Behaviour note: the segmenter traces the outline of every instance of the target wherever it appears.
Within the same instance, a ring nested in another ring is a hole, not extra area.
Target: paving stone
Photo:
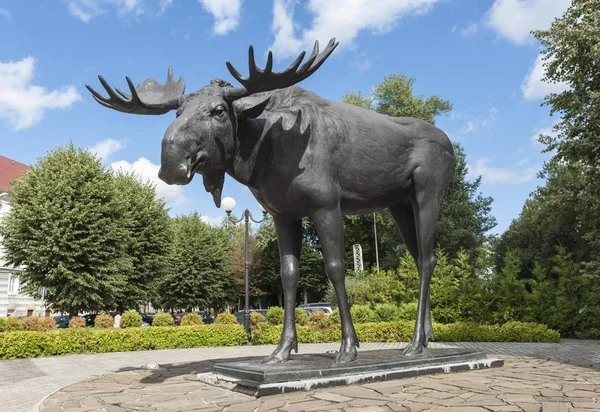
[[[283,400],[272,397],[268,397],[265,401],[263,397],[263,399],[262,403],[259,409],[259,412],[270,411],[282,407],[285,403]]]
[[[326,392],[318,392],[311,395],[313,396],[311,397],[327,401],[336,402],[344,402],[352,400],[353,398],[338,394],[334,393]]]
[[[356,406],[381,406],[386,405],[386,401],[371,399],[355,399],[348,402],[349,405]]]
[[[304,401],[286,405],[280,409],[287,412],[297,412],[304,411],[308,409],[327,406],[332,405],[331,403],[323,400],[312,400],[308,401]]]
[[[255,400],[247,402],[232,404],[225,408],[225,411],[244,412],[251,412],[257,409],[261,406],[261,401],[259,400]]]
[[[542,402],[542,412],[568,412],[569,408],[569,403],[547,402]]]
[[[592,402],[587,403],[579,402],[573,402],[572,404],[574,408],[589,409],[600,409],[600,403]]]
[[[409,409],[405,406],[393,403],[388,403],[387,405],[389,409],[390,409],[394,412],[409,412]]]
[[[431,404],[419,403],[409,403],[411,404],[407,404],[403,405],[408,408],[410,412],[419,412],[433,408]]]
[[[516,403],[517,406],[521,408],[524,412],[540,412],[541,410],[541,406],[540,404],[528,403]]]

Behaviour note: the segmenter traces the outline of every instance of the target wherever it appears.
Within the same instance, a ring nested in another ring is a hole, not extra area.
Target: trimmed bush
[[[126,312],[122,315],[120,324],[120,328],[134,328],[141,327],[143,323],[143,318],[142,320],[141,314],[134,310],[131,310]]]
[[[324,311],[319,310],[317,311],[313,311],[309,317],[308,324],[309,328],[313,329],[322,330],[326,330],[332,326],[330,321]]]
[[[22,320],[22,329],[28,331],[33,331],[44,332],[56,328],[56,324],[53,318],[41,318],[37,316],[30,316],[32,317],[27,317]]]
[[[403,320],[416,321],[418,301],[411,301],[413,302],[404,303],[399,306],[398,320]]]
[[[251,329],[261,328],[260,327],[261,323],[267,322],[266,321],[266,319],[261,313],[257,312],[251,312],[250,319]]]
[[[274,306],[276,307],[272,307],[267,311],[266,318],[268,323],[272,325],[281,325],[283,324],[284,314],[284,309],[280,307]]]
[[[173,317],[170,313],[166,313],[162,312],[163,313],[157,313],[154,318],[152,324],[153,327],[160,327],[175,326],[175,323]]]
[[[399,309],[395,304],[387,303],[383,303],[381,304],[376,304],[374,307],[374,311],[379,321],[386,322],[398,321],[400,318],[399,313],[400,313]]]
[[[9,332],[12,331],[18,331],[23,329],[22,321],[15,317],[10,317],[6,319],[5,326],[5,331]]]
[[[103,313],[98,315],[97,315],[94,321],[94,327],[99,328],[105,329],[108,328],[113,328],[114,326],[114,317],[107,313]]]
[[[377,322],[378,320],[377,316],[373,310],[367,305],[353,305],[350,309],[352,319],[355,324],[365,323],[372,322]]]
[[[188,313],[183,316],[181,323],[181,326],[189,326],[202,325],[203,321],[201,317],[196,313]]]
[[[86,322],[85,318],[77,316],[75,316],[70,318],[69,322],[68,327],[74,329],[81,328],[85,328],[86,326]]]
[[[520,342],[558,342],[560,336],[558,332],[540,324],[516,322],[509,322],[503,325],[482,325],[465,323],[443,324],[433,324],[436,341],[447,342],[503,342],[507,341]],[[409,342],[412,336],[414,325],[412,321],[400,321],[396,322],[387,322],[354,324],[360,342]],[[341,339],[341,333],[338,325],[322,330],[305,326],[296,326],[299,343],[317,343],[336,342]],[[253,344],[277,344],[281,336],[282,325],[264,325],[259,336],[253,338]]]
[[[47,332],[31,332],[21,331],[0,333],[0,359],[12,359],[71,354],[84,354],[128,351],[204,347],[225,346],[237,346],[247,343],[247,337],[242,325],[202,325],[198,326],[135,328],[120,329],[116,328],[106,329],[97,329],[87,328],[55,330]]]
[[[0,317],[0,332],[4,332],[6,329],[6,318]]]
[[[308,315],[306,311],[306,310],[299,308],[295,308],[295,321],[296,325],[306,325],[308,322]]]
[[[339,310],[337,307],[332,313],[329,317],[329,321],[334,324],[341,324],[341,320]]]
[[[237,325],[237,320],[236,316],[227,311],[220,313],[216,316],[215,322],[216,324],[227,325]]]

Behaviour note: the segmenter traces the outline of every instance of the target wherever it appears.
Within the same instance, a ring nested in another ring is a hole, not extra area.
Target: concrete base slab
[[[489,359],[484,351],[457,349],[452,349],[430,349],[425,351],[423,355],[411,357],[403,356],[401,350],[360,351],[358,360],[349,364],[338,364],[334,362],[336,354],[320,354],[292,355],[290,361],[279,364],[269,365],[260,363],[261,358],[234,362],[226,362],[215,364],[211,372],[197,375],[198,381],[240,392],[257,397],[299,391],[305,391],[323,387],[358,384],[406,378],[430,374],[446,373],[503,366],[504,361],[500,359]]]

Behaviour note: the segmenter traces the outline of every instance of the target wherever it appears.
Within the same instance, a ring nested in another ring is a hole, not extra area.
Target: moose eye
[[[225,107],[221,105],[219,105],[213,109],[212,114],[215,116],[222,116],[226,111]]]

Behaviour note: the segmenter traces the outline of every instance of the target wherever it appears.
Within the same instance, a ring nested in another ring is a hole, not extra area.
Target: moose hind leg
[[[351,318],[345,286],[344,245],[343,220],[340,209],[328,210],[321,209],[312,213],[311,216],[321,243],[326,273],[333,285],[335,290],[340,314],[342,329],[342,340],[340,350],[336,358],[336,363],[348,363],[356,360],[359,343]]]
[[[398,203],[388,208],[398,227],[405,245],[411,255],[415,261],[418,270],[419,260],[418,258],[419,254],[415,218],[412,205],[409,203]],[[425,346],[426,348],[429,339],[434,340],[434,336],[431,317],[430,293],[426,298],[425,323]]]
[[[431,278],[436,264],[436,259],[434,253],[434,239],[437,220],[446,187],[437,175],[418,167],[413,173],[414,194],[411,200],[414,217],[418,250],[417,266],[420,279],[420,283],[417,316],[414,332],[411,341],[403,353],[408,356],[421,355],[427,343],[426,331],[425,329]]]
[[[274,217],[274,221],[279,245],[281,265],[281,276],[284,293],[284,322],[283,329],[280,341],[274,352],[268,357],[263,359],[262,363],[272,364],[284,362],[289,360],[291,351],[293,348],[297,353],[298,349],[295,321],[296,294],[299,275],[299,264],[302,236],[302,220],[290,222]]]

